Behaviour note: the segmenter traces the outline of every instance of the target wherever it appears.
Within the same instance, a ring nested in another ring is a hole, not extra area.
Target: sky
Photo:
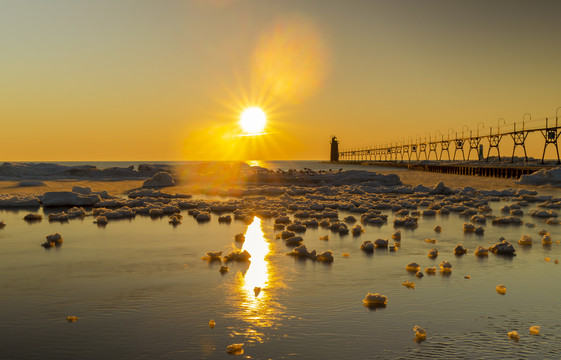
[[[527,127],[545,124],[544,117],[555,118],[556,110],[561,104],[561,1],[476,0],[472,1],[426,0],[361,1],[301,0],[185,0],[181,1],[107,0],[0,0],[0,161],[223,160],[328,160],[330,136],[336,135],[344,149],[413,141],[417,139],[455,137],[471,133],[511,129],[524,118]],[[260,135],[247,136],[238,125],[241,112],[249,106],[261,106],[268,116],[267,126]],[[539,158],[544,138],[538,133],[529,134],[529,152]],[[505,137],[502,152],[510,155],[513,141]]]

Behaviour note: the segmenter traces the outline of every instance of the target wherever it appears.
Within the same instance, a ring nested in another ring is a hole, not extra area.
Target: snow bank
[[[517,184],[532,185],[551,185],[561,187],[561,167],[550,169],[542,169],[531,174],[527,175],[522,175],[518,181],[516,181]]]

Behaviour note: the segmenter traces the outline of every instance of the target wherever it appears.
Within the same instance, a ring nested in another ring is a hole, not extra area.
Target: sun
[[[240,125],[242,129],[246,134],[251,135],[258,134],[262,133],[265,127],[266,123],[267,117],[265,113],[261,108],[257,107],[249,107],[244,110],[241,114],[240,119]]]

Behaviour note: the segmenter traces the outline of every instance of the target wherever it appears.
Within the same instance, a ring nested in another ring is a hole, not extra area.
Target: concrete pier
[[[518,178],[522,175],[530,174],[543,168],[536,166],[499,166],[475,164],[431,164],[396,162],[359,161],[340,161],[336,162],[329,162],[335,164],[347,164],[371,166],[396,167],[405,168],[412,170],[428,171],[429,172],[453,174],[461,175],[480,176],[504,178]]]

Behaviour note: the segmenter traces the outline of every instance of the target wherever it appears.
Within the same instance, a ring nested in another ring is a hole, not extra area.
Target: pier
[[[476,131],[469,130],[469,135],[464,136],[465,125],[459,137],[457,131],[454,137],[450,137],[450,130],[445,138],[438,130],[433,137],[427,133],[424,138],[417,137],[416,141],[410,140],[375,146],[339,150],[339,140],[332,135],[330,162],[335,163],[403,167],[413,170],[419,170],[440,173],[508,178],[517,178],[523,175],[532,173],[545,167],[545,154],[549,144],[554,147],[557,159],[557,164],[561,164],[561,160],[559,152],[559,139],[561,135],[561,127],[558,114],[561,107],[557,107],[554,121],[547,118],[532,121],[530,114],[525,113],[520,123],[514,123],[507,127],[504,119],[499,119],[495,131],[490,126],[488,134],[481,133],[479,128],[483,123],[478,124]],[[528,153],[526,147],[527,137],[534,133],[540,134],[543,141],[543,150],[541,154],[541,166],[528,163]],[[508,158],[501,158],[500,147],[501,141],[505,138],[510,138],[512,142],[512,152],[509,165],[501,163]],[[524,164],[514,164],[516,149],[522,150],[524,157]],[[483,144],[487,145],[487,153],[483,151]]]
[[[488,134],[480,134],[479,127],[482,123],[478,124],[476,132],[469,130],[469,136],[463,136],[462,128],[462,136],[458,137],[458,132],[452,139],[449,132],[446,138],[441,134],[439,139],[437,135],[433,136],[425,134],[424,140],[418,136],[416,141],[402,141],[387,145],[381,145],[372,147],[338,150],[338,140],[332,136],[331,161],[357,162],[372,161],[387,161],[391,162],[404,161],[410,162],[423,160],[454,161],[460,154],[463,160],[470,160],[473,151],[477,160],[484,160],[488,162],[491,157],[491,151],[501,163],[500,144],[504,138],[511,138],[513,142],[511,159],[510,163],[514,162],[515,152],[519,147],[523,150],[525,162],[529,161],[526,146],[526,140],[531,133],[540,133],[543,137],[543,150],[540,164],[544,164],[545,152],[549,145],[554,145],[557,157],[557,164],[561,164],[558,144],[561,133],[558,117],[559,106],[556,111],[555,122],[546,118],[537,122],[531,120],[530,114],[525,114],[521,123],[514,123],[513,128],[505,131],[500,129],[502,118],[498,121],[496,131],[491,127]],[[489,147],[486,155],[481,152],[484,141]],[[450,152],[452,145],[455,149],[451,158]],[[529,121],[525,120],[528,116]]]

